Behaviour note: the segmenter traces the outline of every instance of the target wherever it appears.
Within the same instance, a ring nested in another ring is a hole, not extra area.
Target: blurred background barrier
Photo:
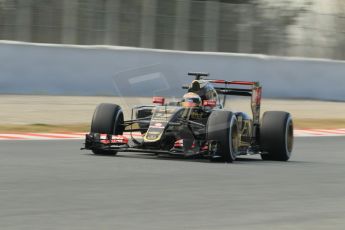
[[[181,85],[190,82],[191,78],[186,76],[187,71],[200,71],[209,72],[212,78],[218,78],[230,80],[248,80],[259,81],[263,84],[265,97],[276,98],[306,98],[345,101],[345,76],[345,62],[320,59],[287,58],[259,55],[172,51],[110,46],[85,46],[37,44],[1,41],[0,46],[0,94],[37,94],[60,95],[104,95],[127,96],[148,96],[157,95],[170,96],[182,94]]]
[[[44,43],[78,44],[83,45],[113,45],[178,50],[265,54],[270,55],[338,59],[345,60],[345,0],[339,0],[170,0],[40,0],[0,0],[0,40],[11,40]]]

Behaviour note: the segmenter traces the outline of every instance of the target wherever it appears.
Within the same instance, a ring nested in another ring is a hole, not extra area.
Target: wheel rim
[[[230,156],[232,159],[233,160],[235,159],[238,151],[238,144],[239,146],[238,139],[238,132],[237,128],[236,119],[233,117],[230,123],[230,129],[229,138],[230,140],[229,145],[230,143],[229,149],[230,153],[229,151]]]
[[[291,153],[293,148],[293,123],[291,118],[290,116],[287,120],[286,128],[286,132],[285,137],[286,138],[285,143],[286,151],[287,153],[289,157]]]

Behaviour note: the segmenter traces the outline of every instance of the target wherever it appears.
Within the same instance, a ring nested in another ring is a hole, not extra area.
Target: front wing
[[[207,143],[201,146],[197,146],[193,145],[191,149],[186,152],[183,148],[183,140],[179,140],[174,143],[174,147],[169,150],[164,150],[156,146],[151,145],[147,146],[142,143],[136,143],[135,139],[131,138],[121,135],[103,135],[94,133],[86,134],[84,146],[81,150],[101,150],[121,152],[137,152],[158,154],[162,154],[177,155],[186,157],[199,156],[209,156],[208,146]]]

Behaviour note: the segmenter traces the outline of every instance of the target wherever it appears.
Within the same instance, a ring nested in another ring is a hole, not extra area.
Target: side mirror
[[[164,105],[165,99],[164,97],[153,97],[152,102],[155,104]]]
[[[203,106],[212,107],[212,108],[216,106],[217,105],[216,100],[204,100],[203,102]]]

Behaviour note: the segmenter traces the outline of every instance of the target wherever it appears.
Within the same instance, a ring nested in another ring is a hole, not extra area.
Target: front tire
[[[210,143],[215,142],[217,143],[215,149],[213,149],[213,156],[210,157],[211,161],[217,160],[220,156],[220,159],[226,162],[233,162],[236,158],[238,154],[239,140],[238,130],[238,126],[236,116],[231,112],[218,110],[220,111],[213,111],[208,119],[207,126],[207,139]]]
[[[288,161],[291,155],[293,148],[293,123],[292,118],[290,114],[286,112],[276,111],[268,111],[270,112],[265,112],[262,119],[262,123],[260,129],[260,140],[261,146],[266,153],[261,155],[263,160]]]
[[[97,106],[92,119],[91,128],[91,133],[103,134],[112,135],[122,135],[124,127],[123,125],[124,119],[123,113],[121,108],[119,105],[106,103],[102,103]],[[95,149],[91,151],[97,155],[116,155],[117,151],[109,150]]]

